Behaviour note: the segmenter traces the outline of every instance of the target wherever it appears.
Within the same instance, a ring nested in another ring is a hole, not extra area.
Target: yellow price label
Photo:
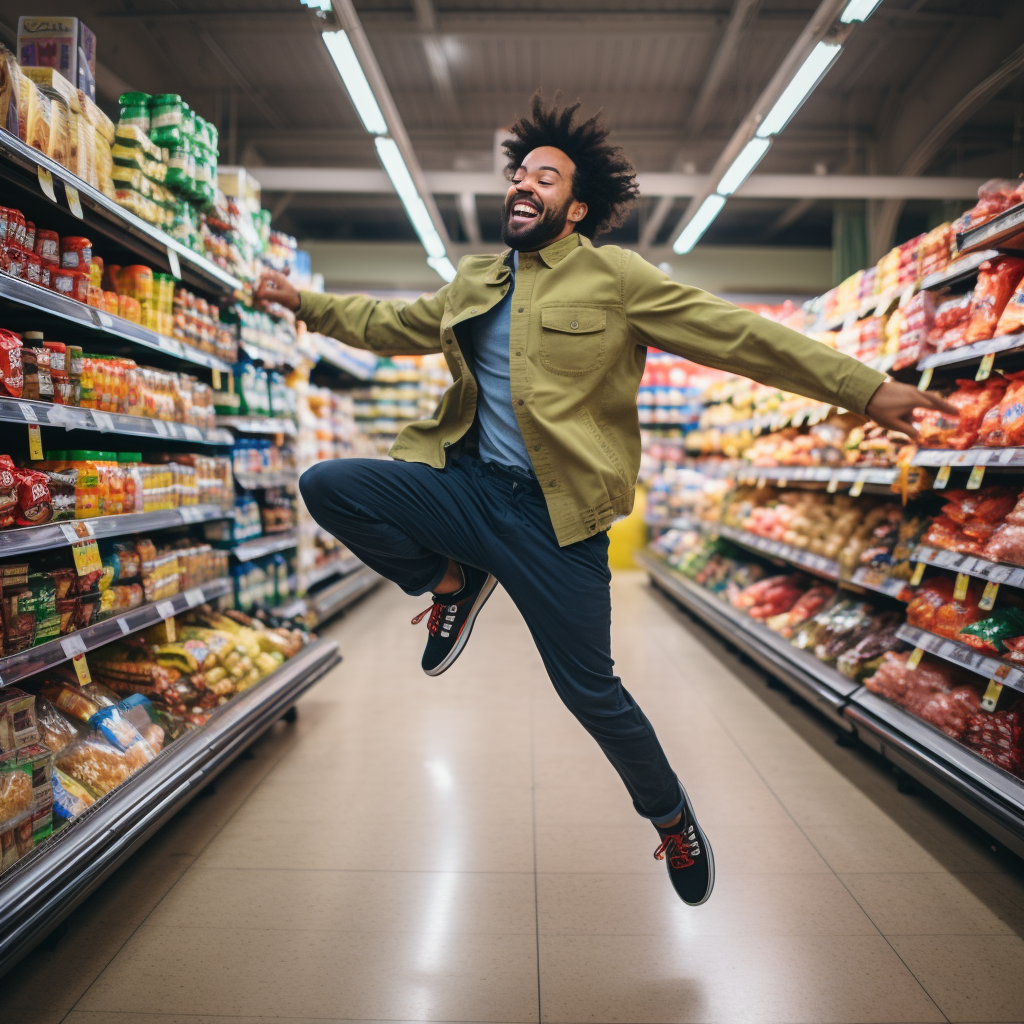
[[[829,479],[826,492],[831,494],[837,491],[839,480],[837,474],[832,474]]]
[[[78,542],[72,545],[72,552],[77,574],[83,576],[95,571],[100,571],[102,567],[97,541],[93,539]]]
[[[984,477],[985,470],[985,466],[981,465],[977,465],[972,468],[966,485],[966,489],[973,490],[980,488]]]
[[[917,386],[919,390],[926,391],[931,382],[933,375],[933,367],[928,367],[923,370]]]
[[[933,487],[937,490],[944,489],[948,483],[950,477],[951,469],[950,465],[945,465],[939,467],[935,477]]]
[[[852,483],[848,494],[852,497],[858,497],[863,491],[864,483],[864,479],[862,476],[858,476]]]
[[[221,375],[219,369],[215,368],[212,368],[212,385],[215,390],[219,391],[221,387]]]
[[[954,600],[962,601],[966,598],[970,581],[970,576],[965,573],[958,573],[956,578],[954,590]]]
[[[91,675],[87,662],[86,657],[84,653],[74,655],[72,662],[79,681],[83,686],[92,682]]]
[[[926,562],[918,562],[916,565],[910,580],[910,586],[917,586],[920,584],[924,574],[926,566]]]
[[[906,665],[908,669],[915,669],[919,664],[924,653],[923,649],[916,646],[907,659]]]
[[[53,202],[56,202],[53,180],[51,172],[47,169],[41,166],[37,166],[37,175],[40,186],[45,195]]]
[[[1003,684],[999,683],[996,679],[990,679],[982,699],[981,704],[982,709],[989,712],[994,712],[1003,688]]]
[[[79,219],[84,219],[84,213],[81,205],[80,196],[77,188],[65,182],[65,191],[68,204],[70,210],[75,217]]]
[[[28,424],[29,449],[30,459],[38,461],[43,459],[43,450],[41,438],[40,424]]]
[[[991,374],[993,368],[995,353],[987,353],[982,357],[977,371],[975,380],[980,382],[988,379]]]
[[[987,611],[993,609],[999,588],[999,583],[995,582],[988,582],[985,586],[982,597],[979,601],[979,609]]]

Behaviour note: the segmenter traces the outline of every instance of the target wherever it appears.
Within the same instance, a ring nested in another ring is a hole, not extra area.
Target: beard
[[[561,233],[567,222],[569,208],[573,201],[572,197],[559,209],[541,207],[536,218],[523,228],[512,228],[509,223],[513,207],[518,198],[514,195],[506,199],[503,208],[501,235],[503,243],[510,248],[519,251],[534,251],[542,248]],[[538,200],[530,200],[534,204],[538,204]]]

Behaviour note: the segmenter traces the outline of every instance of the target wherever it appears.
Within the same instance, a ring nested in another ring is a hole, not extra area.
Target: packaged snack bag
[[[81,738],[70,745],[56,758],[57,768],[86,786],[98,795],[105,794],[127,779],[141,764],[132,760],[128,753],[121,751],[97,735],[90,735]]]
[[[1015,608],[1004,608],[994,612],[987,618],[979,620],[962,628],[958,639],[986,653],[1001,655],[1007,651],[1005,640],[1024,636],[1024,613]]]
[[[954,581],[946,576],[938,576],[925,581],[918,588],[913,599],[907,604],[906,619],[909,624],[931,632],[937,632],[935,626],[937,614],[942,607],[953,599]]]
[[[6,754],[38,741],[39,736],[35,696],[14,687],[6,687],[0,690],[0,754]]]
[[[55,766],[52,770],[51,781],[54,801],[53,810],[54,816],[60,821],[71,821],[95,801],[96,796],[90,789]]]
[[[992,337],[998,322],[1012,294],[1024,275],[1024,260],[1011,257],[981,263],[972,302],[966,340],[970,343]]]
[[[972,446],[977,439],[986,413],[1004,399],[1007,389],[1006,379],[998,373],[983,382],[957,380],[957,389],[947,398],[959,411],[959,416],[956,420],[947,414],[934,409],[916,409],[913,418],[919,433],[919,443],[922,447],[964,449]]]

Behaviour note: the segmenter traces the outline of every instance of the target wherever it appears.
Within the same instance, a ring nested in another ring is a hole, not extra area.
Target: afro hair
[[[503,141],[502,147],[509,160],[505,172],[510,179],[529,153],[540,146],[551,146],[565,153],[575,164],[572,186],[573,199],[588,206],[588,214],[576,225],[579,233],[592,239],[611,229],[622,225],[639,195],[635,169],[620,148],[607,144],[609,130],[600,120],[601,112],[577,124],[580,102],[559,108],[560,92],[548,108],[539,89],[532,98],[532,117],[519,117],[509,128],[513,137]]]

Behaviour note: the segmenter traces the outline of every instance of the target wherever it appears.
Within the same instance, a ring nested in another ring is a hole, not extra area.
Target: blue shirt
[[[509,353],[512,303],[519,253],[513,253],[512,278],[504,298],[486,313],[470,321],[471,329],[473,371],[478,384],[477,416],[479,429],[479,450],[481,459],[518,468],[532,475],[533,469],[513,410],[510,379]]]

